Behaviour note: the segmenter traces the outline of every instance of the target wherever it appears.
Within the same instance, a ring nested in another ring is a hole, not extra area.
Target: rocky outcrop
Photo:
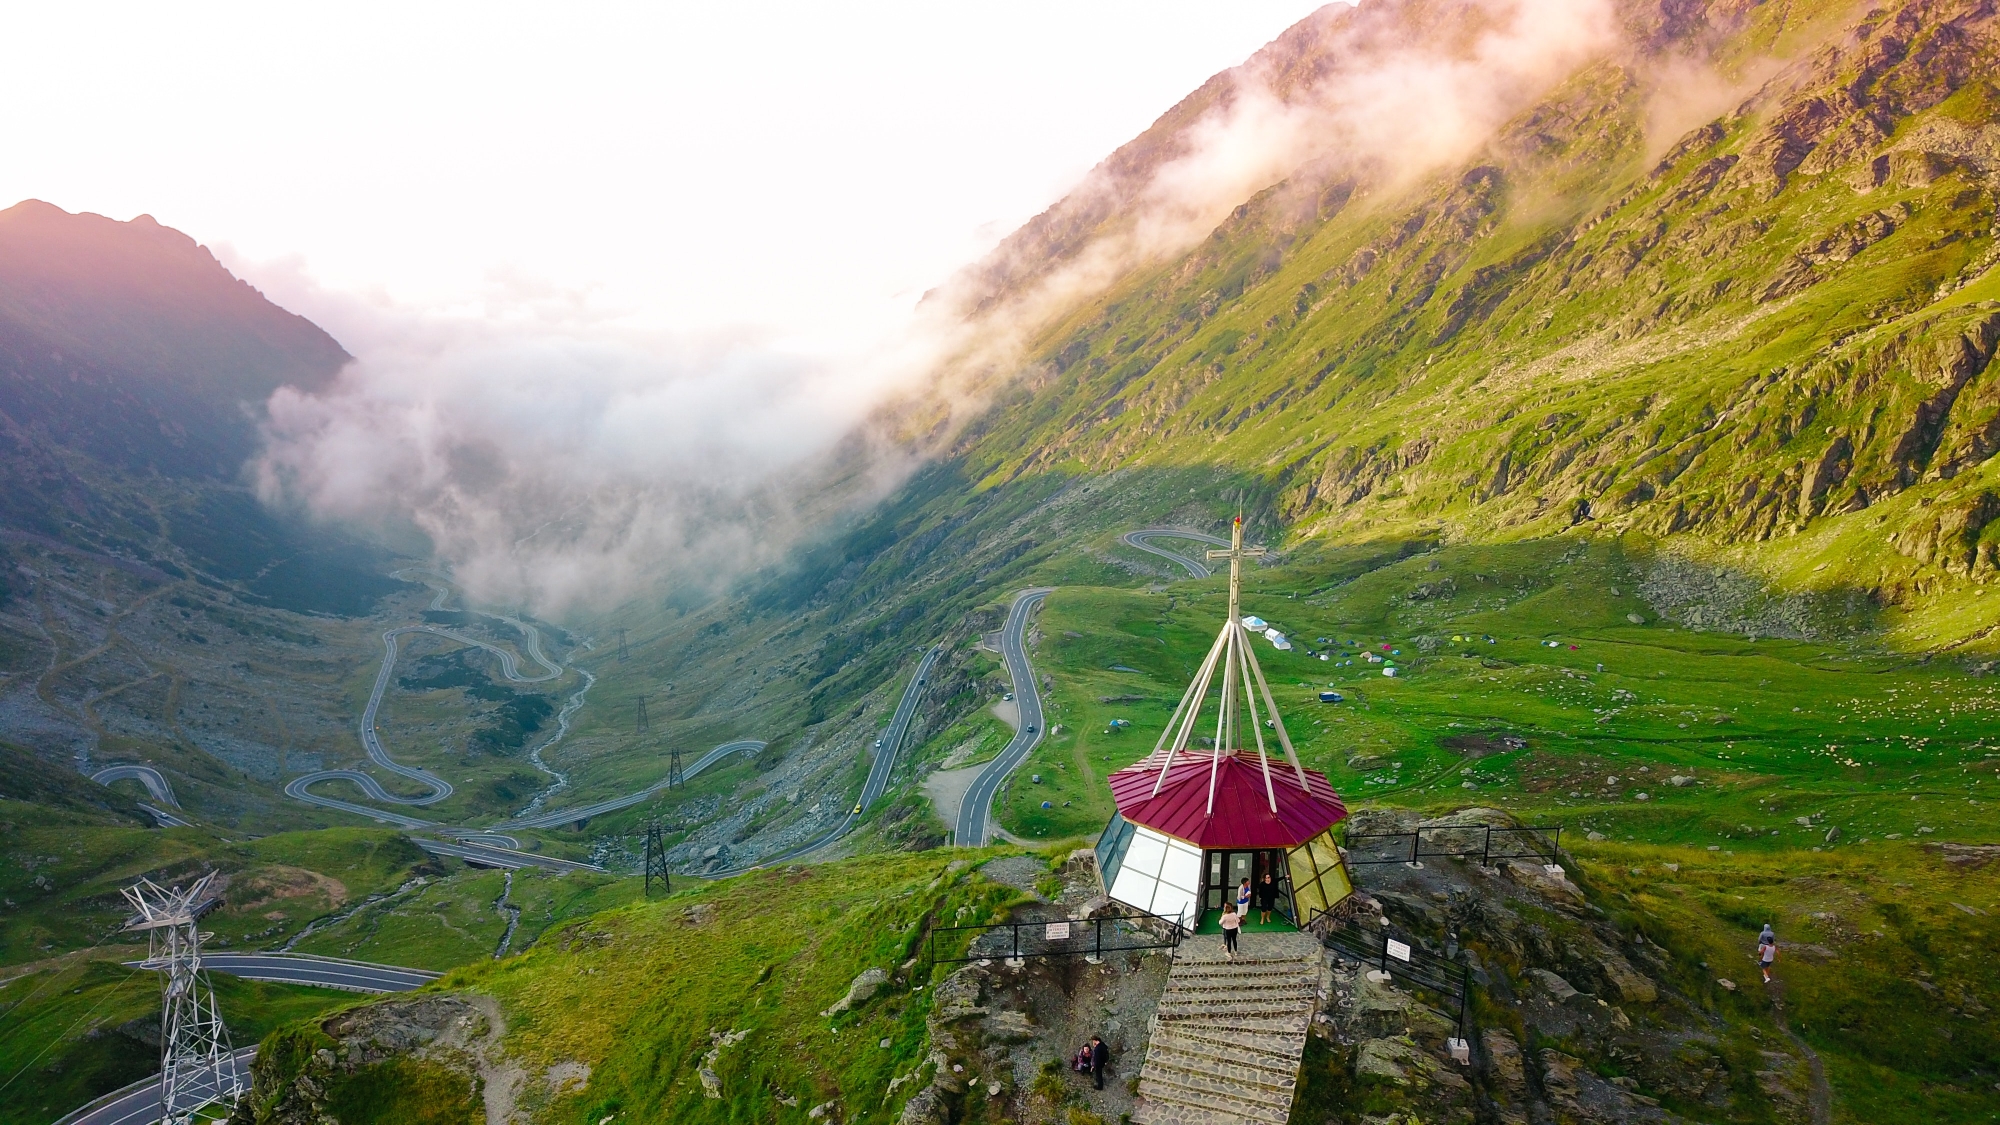
[[[506,1028],[498,1002],[479,994],[441,994],[379,1001],[344,1011],[317,1024],[283,1030],[265,1041],[252,1068],[252,1091],[230,1118],[231,1125],[343,1125],[335,1112],[345,1088],[358,1083],[370,1092],[366,1102],[374,1113],[437,1112],[444,1109],[495,1125],[525,1125],[556,1100],[588,1087],[592,1067],[574,1060],[558,1060],[534,1071],[508,1056],[501,1041]],[[438,1103],[462,1091],[457,1107]]]
[[[1440,1009],[1437,994],[1410,990],[1397,975],[1332,954],[1334,998],[1318,1031],[1331,1041],[1335,1078],[1370,1092],[1371,1103],[1426,1122],[1571,1123],[1664,1123],[1682,1120],[1661,1104],[1703,1106],[1718,1119],[1768,1115],[1780,1122],[1802,1122],[1804,1060],[1775,1043],[1765,1058],[1729,1042],[1700,994],[1707,982],[1681,978],[1676,961],[1638,929],[1621,931],[1598,904],[1575,862],[1564,856],[1560,875],[1539,864],[1517,861],[1482,868],[1475,860],[1427,859],[1422,865],[1370,864],[1355,869],[1367,901],[1356,924],[1369,933],[1380,929],[1440,957],[1456,956],[1468,969],[1482,999],[1483,1026],[1470,1027],[1465,1062],[1454,1058],[1451,1041],[1461,1033],[1453,1012]],[[1434,832],[1461,819],[1453,815],[1428,821],[1406,812],[1361,810],[1353,815],[1359,831],[1406,831],[1426,823]],[[1509,823],[1503,811],[1467,809],[1462,820]]]
[[[831,1017],[851,1010],[871,999],[889,979],[888,974],[880,968],[868,968],[855,977],[843,998],[819,1014],[824,1017]]]

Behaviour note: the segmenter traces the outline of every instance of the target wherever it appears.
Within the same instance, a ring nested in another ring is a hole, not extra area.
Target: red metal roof
[[[1287,847],[1299,845],[1345,818],[1348,811],[1323,774],[1306,770],[1310,792],[1301,791],[1296,774],[1282,758],[1271,762],[1271,792],[1276,796],[1277,812],[1273,814],[1260,761],[1249,755],[1226,755],[1218,766],[1213,815],[1208,814],[1210,757],[1177,757],[1156,797],[1152,793],[1160,769],[1144,763],[1113,772],[1109,780],[1119,813],[1127,820],[1208,849]]]

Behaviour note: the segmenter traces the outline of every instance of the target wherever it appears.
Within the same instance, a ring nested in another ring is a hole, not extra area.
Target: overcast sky
[[[0,40],[0,97],[7,141],[0,193],[126,219],[143,212],[189,233],[283,296],[287,273],[410,308],[478,314],[526,301],[569,302],[643,326],[701,333],[745,328],[807,347],[856,343],[891,324],[896,312],[1056,198],[1088,168],[1216,71],[1235,64],[1317,6],[1309,0],[1015,0],[1007,4],[929,3],[368,4],[17,5]]]

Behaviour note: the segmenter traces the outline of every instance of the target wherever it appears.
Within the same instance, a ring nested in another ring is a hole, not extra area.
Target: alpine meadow
[[[283,291],[148,215],[124,222],[28,199],[0,217],[0,1124],[229,1121],[234,1125],[820,1122],[910,1125],[1511,1125],[2000,1121],[2000,284],[2000,9],[1989,0],[1364,0],[1326,5],[1193,91],[984,254],[911,301],[913,374],[820,391],[776,362],[725,367],[712,417],[691,391],[665,431],[614,414],[647,393],[612,346],[471,353],[448,404],[421,397],[454,348],[405,327],[373,339],[287,311]],[[594,423],[521,389],[543,382],[611,403]],[[699,431],[715,441],[677,458],[629,452]]]

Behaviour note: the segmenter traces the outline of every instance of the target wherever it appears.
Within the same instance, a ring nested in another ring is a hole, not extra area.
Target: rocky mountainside
[[[351,357],[329,335],[232,276],[203,246],[145,216],[124,223],[28,200],[0,213],[0,654],[0,741],[46,761],[59,773],[133,760],[153,762],[174,777],[182,795],[235,815],[274,812],[272,795],[246,783],[246,772],[274,782],[283,766],[350,752],[352,711],[334,680],[375,635],[325,618],[366,614],[395,583],[384,550],[268,510],[250,493],[242,469],[257,447],[263,403],[278,386],[324,387]],[[0,795],[40,801],[16,774]],[[344,644],[330,660],[321,630]]]
[[[244,465],[257,449],[265,399],[279,386],[324,387],[351,357],[318,326],[269,302],[190,238],[143,215],[125,223],[29,200],[0,212],[0,527],[15,541],[80,551],[140,566],[154,577],[199,575],[258,601],[312,612],[361,609],[384,588],[367,547],[281,519],[259,505],[244,486]]]
[[[1864,592],[1883,604],[1922,605],[1928,594],[2000,570],[2000,500],[1990,459],[2000,448],[2000,373],[1988,369],[2000,328],[1994,223],[2000,188],[2000,20],[1985,2],[1924,0],[1874,6],[1623,1],[1614,8],[1556,4],[1570,28],[1599,19],[1602,33],[1563,52],[1546,47],[1487,100],[1507,114],[1460,158],[1419,167],[1331,104],[1367,78],[1438,82],[1438,113],[1451,109],[1453,67],[1491,67],[1532,48],[1530,14],[1478,1],[1372,0],[1316,13],[1239,69],[1217,76],[941,296],[1032,340],[1023,362],[993,365],[991,350],[972,353],[959,373],[993,402],[951,444],[972,479],[1212,465],[1251,475],[1272,514],[1300,536],[1485,538],[1551,534],[1579,524],[1670,540],[1691,553],[1732,555],[1778,581]],[[1231,131],[1271,130],[1274,118],[1291,129],[1277,157],[1297,162],[1246,193],[1187,246],[1140,240],[1175,205],[1200,212],[1182,189]],[[1991,623],[1966,621],[1944,631],[1963,638]]]
[[[232,480],[256,446],[256,423],[264,402],[279,385],[322,388],[351,357],[330,336],[306,319],[276,307],[184,234],[144,216],[122,223],[94,214],[73,214],[31,199],[0,212],[0,405],[12,431],[26,431],[124,468]]]

